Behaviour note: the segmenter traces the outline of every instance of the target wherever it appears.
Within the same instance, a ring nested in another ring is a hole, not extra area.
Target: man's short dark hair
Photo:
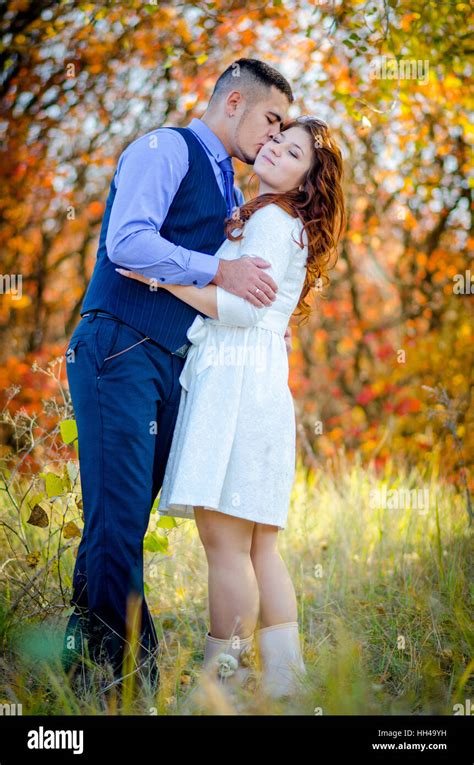
[[[262,98],[265,90],[273,86],[286,95],[290,104],[295,100],[290,84],[276,69],[257,59],[241,58],[232,63],[220,76],[216,82],[209,103],[211,106],[233,90],[239,90],[245,97],[249,105],[251,105]]]

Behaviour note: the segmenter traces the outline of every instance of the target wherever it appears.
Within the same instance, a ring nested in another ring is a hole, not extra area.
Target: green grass
[[[454,487],[441,482],[434,457],[421,472],[390,463],[381,476],[359,463],[349,465],[342,453],[338,459],[311,473],[298,464],[287,529],[280,534],[280,551],[289,568],[298,598],[300,628],[308,674],[300,695],[287,703],[262,703],[256,695],[244,694],[242,708],[228,707],[220,697],[209,697],[208,705],[200,713],[314,714],[335,715],[453,714],[453,706],[472,697],[472,531],[468,526],[464,499]],[[74,558],[70,549],[61,558],[61,594],[57,566],[50,566],[44,591],[21,600],[28,601],[12,615],[10,609],[17,595],[15,578],[2,578],[0,702],[23,704],[23,714],[99,714],[134,713],[169,715],[190,714],[185,698],[199,673],[207,627],[207,572],[205,556],[193,521],[178,520],[178,527],[168,532],[169,554],[147,553],[145,570],[149,605],[154,616],[161,644],[161,685],[156,697],[137,697],[121,707],[112,695],[103,707],[94,693],[78,700],[60,669],[59,655]],[[385,486],[389,489],[430,487],[430,504],[425,513],[412,508],[386,509],[371,506],[369,490]],[[45,529],[27,528],[29,539],[40,539]],[[3,541],[2,558],[12,557],[12,534],[9,549]]]

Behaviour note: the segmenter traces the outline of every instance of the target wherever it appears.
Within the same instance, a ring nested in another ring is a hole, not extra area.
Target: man
[[[201,287],[211,282],[261,307],[275,299],[277,285],[265,270],[271,264],[258,257],[227,261],[213,257],[225,238],[223,221],[244,198],[233,186],[232,156],[252,165],[261,146],[279,132],[293,95],[289,84],[275,69],[255,59],[238,59],[218,78],[203,119],[193,119],[186,128],[159,128],[133,141],[122,153],[111,185],[101,230],[96,264],[81,310],[82,319],[73,333],[66,355],[69,385],[77,423],[84,520],[84,530],[74,570],[72,603],[75,607],[66,630],[62,665],[68,670],[79,657],[79,644],[86,637],[92,658],[99,664],[104,656],[111,662],[117,680],[123,675],[125,655],[135,660],[132,671],[145,667],[154,688],[159,680],[155,657],[159,644],[143,593],[143,541],[153,503],[161,487],[180,401],[179,378],[189,344],[186,333],[198,312],[165,290],[150,291],[142,282],[125,279],[114,271],[117,264],[158,280]],[[139,650],[136,657],[129,651],[131,623],[139,619]]]

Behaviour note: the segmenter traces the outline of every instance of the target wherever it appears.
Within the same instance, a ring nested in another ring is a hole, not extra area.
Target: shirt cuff
[[[219,266],[219,258],[196,251],[191,250],[188,265],[188,272],[193,275],[192,285],[199,287],[203,287],[210,283],[216,274]]]

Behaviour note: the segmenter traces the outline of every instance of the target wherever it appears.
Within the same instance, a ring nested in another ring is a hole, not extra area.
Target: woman
[[[253,166],[259,181],[259,196],[241,206],[225,224],[227,238],[215,256],[230,259],[246,256],[261,256],[271,263],[270,274],[279,287],[275,300],[258,309],[248,301],[211,284],[203,288],[158,283],[133,272],[117,269],[123,275],[166,289],[207,316],[197,315],[187,334],[191,344],[179,379],[183,390],[158,508],[159,514],[195,519],[208,562],[210,629],[206,636],[204,663],[207,672],[231,684],[243,685],[251,673],[252,644],[255,635],[263,668],[262,685],[264,693],[275,698],[292,694],[305,670],[299,640],[295,591],[277,544],[279,529],[285,529],[295,466],[295,419],[293,402],[288,385],[288,363],[284,332],[296,306],[306,319],[310,310],[304,299],[311,288],[329,282],[327,271],[345,223],[341,153],[325,123],[310,116],[288,122],[282,131],[262,147]]]

